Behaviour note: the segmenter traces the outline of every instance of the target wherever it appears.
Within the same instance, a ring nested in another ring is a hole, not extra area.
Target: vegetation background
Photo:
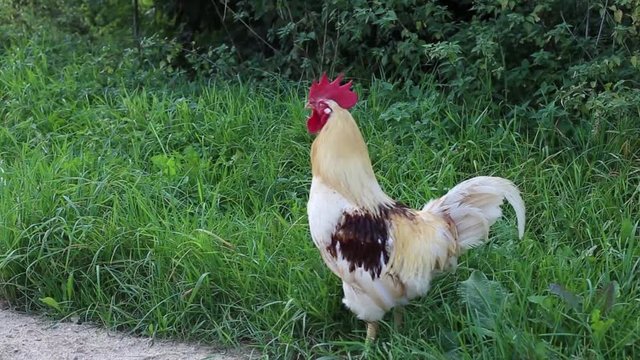
[[[58,318],[75,317],[139,334],[251,345],[272,358],[361,357],[363,326],[340,304],[341,284],[324,266],[309,237],[305,209],[310,177],[308,154],[311,139],[305,129],[304,97],[311,81],[324,71],[354,78],[362,99],[354,111],[367,141],[381,184],[391,195],[417,207],[472,175],[497,175],[513,179],[523,190],[529,219],[524,240],[516,240],[511,213],[495,227],[491,243],[464,256],[458,271],[440,276],[429,294],[408,307],[406,327],[398,331],[386,326],[370,358],[636,358],[640,355],[640,87],[640,2],[632,0],[544,1],[305,1],[0,0],[0,295],[20,309],[45,313]]]

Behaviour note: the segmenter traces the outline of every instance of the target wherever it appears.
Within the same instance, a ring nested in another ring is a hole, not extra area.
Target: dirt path
[[[129,336],[125,334],[111,331],[94,326],[84,324],[80,325],[68,322],[56,322],[29,315],[19,313],[0,307],[0,360],[127,360],[150,359],[159,360],[198,359],[227,360],[254,359],[259,357],[248,352],[236,351],[226,351],[202,345],[171,342],[157,340],[153,342],[147,338]]]

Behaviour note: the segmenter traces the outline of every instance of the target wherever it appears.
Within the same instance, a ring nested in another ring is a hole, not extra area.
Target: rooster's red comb
[[[333,100],[341,107],[345,109],[349,109],[355,105],[358,99],[357,94],[351,90],[352,80],[343,85],[339,85],[344,76],[343,74],[339,74],[334,81],[330,82],[325,72],[323,74],[318,82],[314,81],[311,86],[309,91],[308,100],[309,103],[314,103],[320,100]]]

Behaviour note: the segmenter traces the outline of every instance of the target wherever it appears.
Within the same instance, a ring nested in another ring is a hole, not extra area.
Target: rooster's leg
[[[371,343],[376,339],[378,331],[379,326],[378,322],[373,321],[375,322],[367,322],[367,326],[366,343]]]
[[[400,329],[403,324],[404,311],[404,307],[400,305],[400,306],[395,307],[393,310],[394,326],[396,330]]]

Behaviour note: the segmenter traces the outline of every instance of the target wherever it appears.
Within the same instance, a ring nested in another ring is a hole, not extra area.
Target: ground
[[[153,340],[149,338],[138,337],[111,331],[90,324],[78,324],[71,322],[57,322],[3,308],[0,309],[0,360],[32,360],[47,359],[74,360],[153,359],[161,360],[188,359],[233,360],[256,358],[250,351],[230,351],[200,344]]]

